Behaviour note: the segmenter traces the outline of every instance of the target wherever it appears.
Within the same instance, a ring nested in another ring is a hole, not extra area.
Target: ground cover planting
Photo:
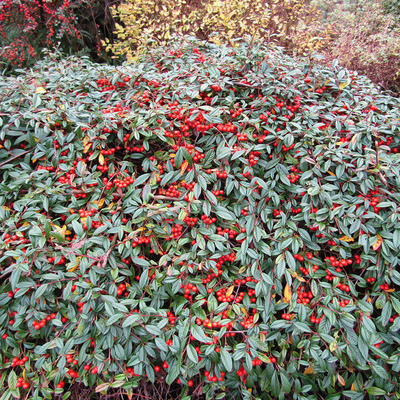
[[[400,351],[400,280],[399,265],[400,229],[399,100],[379,92],[370,81],[333,63],[329,68],[286,56],[280,49],[246,41],[234,47],[219,46],[188,38],[175,46],[156,49],[135,63],[116,67],[95,64],[84,58],[49,58],[15,77],[0,77],[0,399],[62,399],[125,394],[126,398],[183,399],[352,399],[399,398]]]

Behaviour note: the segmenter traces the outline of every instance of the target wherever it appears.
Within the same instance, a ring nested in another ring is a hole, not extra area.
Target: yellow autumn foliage
[[[117,25],[116,33],[117,39],[114,43],[104,42],[105,48],[116,56],[126,56],[128,60],[133,60],[139,55],[154,45],[166,44],[180,36],[190,35],[219,44],[226,43],[233,44],[234,39],[249,35],[255,38],[262,38],[269,41],[274,40],[281,44],[303,51],[317,50],[326,33],[317,35],[314,31],[310,32],[305,28],[318,19],[318,11],[309,5],[309,0],[133,0],[127,0],[113,9],[114,18],[121,23]]]

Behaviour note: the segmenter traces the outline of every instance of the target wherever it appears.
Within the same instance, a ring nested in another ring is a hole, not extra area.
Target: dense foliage
[[[382,398],[399,400],[400,288],[399,258],[400,226],[399,100],[380,94],[368,80],[337,66],[323,67],[285,56],[280,50],[247,43],[235,48],[212,45],[189,39],[171,49],[161,48],[134,64],[115,67],[96,65],[85,59],[46,60],[31,70],[0,80],[0,235],[0,399],[66,399],[76,385],[94,386],[98,392],[122,391],[130,398],[231,399],[356,400]]]
[[[30,65],[36,60],[42,56],[41,52],[42,48],[60,48],[69,54],[81,52],[87,52],[97,59],[101,54],[101,40],[108,38],[112,43],[114,24],[110,9],[112,5],[120,4],[120,0],[79,0],[71,2],[70,0],[55,0],[51,1],[43,0],[1,0],[0,5],[0,69],[9,71],[17,67]]]
[[[232,44],[235,40],[249,33],[253,38],[261,38],[267,42],[273,41],[292,49],[295,48],[300,51],[314,49],[316,44],[315,37],[327,36],[325,32],[303,29],[317,21],[319,16],[316,7],[310,6],[310,0],[232,0],[228,1],[218,0],[125,0],[119,5],[113,8],[113,14],[120,22],[117,26],[115,43],[105,41],[106,49],[118,56],[125,56],[130,60],[147,51],[149,47],[165,44],[174,40],[177,36],[190,34],[202,39],[219,43]],[[316,41],[323,43],[324,39]]]
[[[331,30],[328,39],[320,43],[318,50],[326,56],[327,60],[338,59],[341,64],[347,68],[355,70],[367,76],[382,87],[398,93],[400,89],[400,44],[399,1],[393,1],[377,0],[358,1],[351,0],[331,2],[315,0],[323,14],[325,22],[321,23],[321,18],[308,29],[321,29],[324,25]]]

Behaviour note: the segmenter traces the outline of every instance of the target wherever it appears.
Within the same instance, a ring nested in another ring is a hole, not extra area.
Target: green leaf
[[[228,352],[225,347],[222,347],[220,351],[221,359],[224,366],[227,372],[229,372],[232,370],[233,366],[231,355]]]
[[[203,330],[200,326],[196,325],[192,325],[190,329],[190,331],[194,338],[199,341],[204,343],[208,343],[212,340],[210,338],[206,336]]]
[[[367,389],[367,393],[371,395],[386,395],[387,393],[386,391],[377,387],[371,386],[373,387],[371,387]]]
[[[129,316],[128,316],[122,324],[123,329],[124,327],[136,325],[137,321],[141,319],[141,316],[137,314],[133,314]]]
[[[187,353],[188,357],[193,363],[197,364],[198,362],[198,355],[196,351],[192,345],[190,344],[188,344],[187,347]]]
[[[12,370],[8,375],[7,381],[8,383],[9,388],[11,391],[15,391],[17,388],[16,389],[17,380],[17,376],[14,370]]]

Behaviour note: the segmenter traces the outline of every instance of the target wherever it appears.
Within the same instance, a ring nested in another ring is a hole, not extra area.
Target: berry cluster
[[[313,298],[314,297],[311,291],[306,292],[302,286],[300,286],[297,290],[297,297],[298,295],[297,303],[302,304],[309,304],[310,302]]]
[[[51,314],[40,320],[34,320],[32,324],[34,329],[37,330],[38,330],[46,326],[47,323],[56,318],[56,314],[54,313]]]
[[[19,388],[28,389],[30,387],[30,383],[25,379],[22,377],[18,377],[16,384],[16,387]]]
[[[131,243],[131,245],[134,249],[137,245],[138,246],[141,244],[149,244],[151,240],[152,239],[148,236],[144,236],[140,237],[135,237]]]
[[[198,221],[198,218],[194,217],[186,217],[184,220],[185,223],[190,227],[192,227],[196,225]]]
[[[232,229],[226,228],[217,227],[217,234],[222,235],[220,236],[227,234],[229,239],[234,239],[239,233]]]
[[[117,292],[117,296],[125,295],[123,296],[127,297],[129,294],[126,290],[126,284],[122,283],[118,285]]]
[[[95,208],[92,208],[88,211],[83,209],[79,209],[78,212],[81,218],[87,217],[91,217],[94,216],[97,211]]]
[[[216,222],[217,220],[217,218],[215,217],[208,217],[207,215],[203,215],[202,214],[201,219],[205,224],[212,224]]]
[[[162,195],[173,198],[180,198],[180,197],[182,193],[176,188],[177,187],[172,185],[167,189],[158,188],[160,189],[158,191],[159,195]]]
[[[118,188],[125,188],[134,183],[134,178],[130,176],[129,176],[122,179],[115,179],[114,182],[114,186]]]
[[[77,364],[78,366],[78,360],[74,358],[74,355],[72,354],[68,354],[64,357],[66,357],[66,362],[72,364],[76,366]]]
[[[198,287],[193,284],[189,283],[185,285],[181,284],[181,289],[184,289],[184,297],[189,300],[193,299],[192,298],[192,291],[194,295],[195,294],[198,293]]]
[[[24,365],[29,359],[27,356],[25,356],[20,359],[17,357],[12,358],[11,367],[20,366]]]
[[[208,371],[205,371],[204,373],[204,377],[205,375],[207,381],[214,382],[218,382],[218,381],[222,382],[224,380],[225,374],[224,372],[220,372],[220,376],[219,377],[215,375],[210,375],[212,374]]]

